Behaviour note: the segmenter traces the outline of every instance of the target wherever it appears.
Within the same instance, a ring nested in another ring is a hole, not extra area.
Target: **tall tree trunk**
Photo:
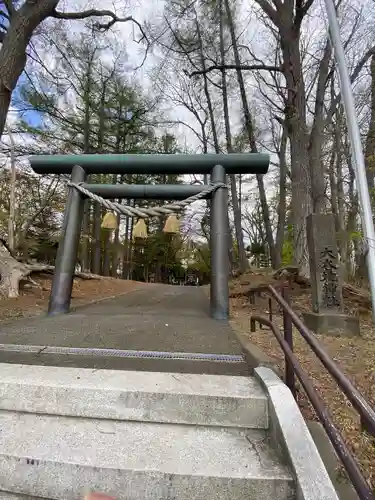
[[[247,134],[250,146],[252,152],[258,152],[255,139],[253,121],[248,103],[244,81],[242,72],[240,68],[241,64],[238,48],[238,45],[233,18],[229,2],[229,0],[225,0],[227,18],[232,44],[235,63],[237,67],[236,71],[238,83],[240,91],[242,106]],[[264,184],[263,175],[258,174],[256,177],[258,186],[264,224],[268,246],[269,246],[272,265],[276,268],[276,260],[274,242],[268,204]]]
[[[103,238],[103,269],[103,273],[102,271],[103,276],[110,276],[110,257],[111,235],[111,230],[104,229],[102,230]]]
[[[342,132],[339,121],[337,119],[336,125],[334,141],[329,164],[329,177],[331,196],[331,204],[332,210],[335,220],[335,227],[338,243],[342,275],[345,280],[347,276],[347,260],[349,259],[348,248],[348,235],[345,226],[345,195],[343,187],[342,168],[342,155],[341,140],[340,136]]]
[[[287,94],[286,98],[285,117],[290,144],[291,162],[292,204],[294,261],[299,267],[302,275],[309,276],[309,265],[306,228],[306,218],[312,211],[311,188],[311,181],[309,163],[308,138],[306,118],[306,96],[300,49],[300,42],[301,24],[310,7],[312,2],[294,2],[290,0],[282,2],[274,2],[272,6],[267,0],[255,0],[277,29],[280,39],[280,45],[283,61],[282,68],[286,83]]]
[[[356,260],[358,263],[358,247],[357,240],[352,236],[358,231],[357,222],[359,205],[358,202],[358,195],[355,189],[355,173],[352,164],[351,159],[348,148],[346,148],[347,152],[347,161],[349,173],[348,198],[349,198],[349,209],[347,215],[347,223],[346,230],[349,240],[352,244],[352,248],[354,249]],[[346,265],[347,263],[347,271],[350,276],[354,277],[355,269],[352,265],[352,259],[348,259]]]
[[[341,139],[341,127],[336,130],[336,145],[337,143],[336,164],[335,169],[336,173],[337,195],[337,225],[339,237],[339,247],[341,260],[344,264],[350,260],[349,245],[349,239],[345,227],[346,201],[345,199],[346,195],[344,187],[343,164],[343,157]]]
[[[233,173],[230,177],[231,192],[235,230],[238,250],[239,266],[241,273],[245,273],[248,269],[248,261],[246,255],[243,237],[241,218],[241,211],[238,198],[236,179],[235,175]],[[228,101],[226,75],[225,68],[222,71],[222,92],[224,116],[226,142],[227,152],[229,153],[233,153],[232,138],[231,134]],[[224,25],[225,21],[223,7],[223,0],[220,1],[220,42],[221,64],[224,68],[225,62],[224,33]]]
[[[120,230],[121,218],[119,214],[116,215],[117,222],[117,226],[114,233],[114,238],[112,246],[112,264],[111,273],[112,277],[118,277],[118,269],[120,261],[120,255],[121,257],[119,234],[120,236]],[[118,121],[115,152],[118,154],[121,153],[121,143],[124,142],[124,151],[126,146],[126,134],[122,134],[121,126],[122,126],[121,118],[122,118],[123,111],[121,103],[120,104],[118,116]],[[121,185],[124,181],[124,176],[120,175],[114,174],[112,180],[113,184],[117,184],[118,180]],[[117,199],[118,203],[122,203],[122,199]]]
[[[207,74],[203,72],[204,89],[204,93],[206,98],[208,111],[209,116],[211,125],[211,131],[212,131],[215,153],[220,153],[220,149],[216,125],[213,108],[212,102],[209,90]],[[195,22],[196,26],[198,40],[199,46],[199,54],[201,67],[204,72],[206,68],[206,63],[203,51],[203,44],[200,26],[197,17]],[[228,217],[228,253],[232,270],[234,266],[234,261],[233,242],[231,234],[231,230],[229,220],[229,214]]]
[[[84,119],[84,154],[90,154],[90,127],[91,105],[90,98],[91,100],[91,78],[93,57],[95,52],[94,51],[88,62],[84,95],[85,112]],[[82,233],[83,235],[81,247],[81,261],[82,271],[85,272],[90,269],[90,245],[89,241],[90,235],[90,224],[91,200],[87,198],[84,203],[84,209],[82,225]]]
[[[282,266],[282,254],[284,242],[286,221],[286,192],[287,168],[286,153],[288,136],[284,125],[280,144],[279,159],[279,199],[277,211],[277,227],[275,245],[275,267],[278,268]]]
[[[322,159],[322,149],[324,142],[324,138],[323,134],[325,121],[324,116],[324,100],[330,67],[330,63],[332,55],[331,39],[327,38],[323,56],[320,63],[315,101],[314,117],[313,124],[310,136],[309,153],[309,163],[311,180],[312,208],[315,213],[324,212],[327,204],[325,189],[325,184],[324,165]]]
[[[210,120],[214,146],[216,153],[220,153],[220,150],[218,137],[212,102],[209,90],[207,74],[204,72],[203,74],[204,92],[207,103],[207,106]],[[203,51],[203,44],[200,26],[197,18],[195,22],[196,26],[197,34],[199,46],[199,54],[202,71],[206,71],[206,63]]]
[[[96,274],[101,274],[101,254],[102,250],[101,243],[102,232],[101,229],[102,209],[99,203],[95,203],[93,213],[93,222],[92,229],[93,233],[92,250],[92,272]],[[98,137],[98,153],[102,153],[104,137],[105,117],[106,80],[104,81],[102,86],[100,98],[99,120]],[[101,175],[96,176],[96,180],[101,179]]]
[[[15,250],[16,245],[15,242],[15,225],[16,203],[16,175],[17,177],[16,168],[15,143],[13,135],[10,129],[8,127],[8,132],[11,144],[10,159],[11,172],[10,173],[10,189],[9,208],[8,231],[8,244],[10,252],[13,253]]]
[[[290,141],[291,161],[292,203],[294,260],[299,266],[302,275],[309,276],[309,264],[306,229],[306,218],[312,212],[311,193],[311,186],[308,151],[308,140],[306,120],[306,97],[299,45],[300,41],[300,33],[292,22],[281,27],[281,45],[284,62],[284,74],[288,90],[287,94],[286,121]]]
[[[371,73],[371,110],[370,121],[367,135],[366,140],[365,155],[366,167],[366,171],[368,186],[373,199],[374,197],[374,189],[375,167],[375,53],[371,59],[371,63],[370,67]]]
[[[120,233],[120,229],[121,219],[119,213],[116,216],[117,221],[117,225],[114,234],[114,238],[112,244],[112,261],[111,276],[117,278],[118,276],[118,270],[120,259],[121,252],[120,251],[120,238],[119,240]],[[113,184],[117,184],[118,177],[115,173],[113,176]],[[118,202],[121,203],[121,199],[119,199]],[[122,177],[120,175],[120,182]]]
[[[93,209],[93,233],[92,264],[92,272],[99,275],[101,271],[101,207],[99,203],[95,203]]]

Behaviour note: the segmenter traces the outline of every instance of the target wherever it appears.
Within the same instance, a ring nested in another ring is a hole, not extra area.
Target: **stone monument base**
[[[334,336],[341,336],[352,337],[360,335],[360,326],[358,317],[350,316],[340,313],[325,312],[319,313],[309,312],[303,314],[303,320],[307,327],[315,333],[318,334]]]

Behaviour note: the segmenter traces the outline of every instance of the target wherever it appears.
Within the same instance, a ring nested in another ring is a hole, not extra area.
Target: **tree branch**
[[[303,4],[302,0],[298,0],[295,10],[296,11],[295,16],[294,23],[293,23],[295,27],[299,28],[300,27],[303,20],[303,19],[312,5],[312,4],[314,0],[306,0]]]
[[[124,18],[119,18],[114,12],[104,9],[105,10],[89,9],[88,10],[79,12],[62,12],[55,10],[51,16],[58,19],[69,20],[75,20],[86,19],[92,17],[111,17],[111,22],[126,22],[132,20],[132,16],[128,16]]]
[[[128,22],[132,22],[137,25],[142,35],[141,39],[137,41],[139,42],[144,39],[148,42],[147,36],[142,27],[140,23],[131,16],[121,17],[117,16],[114,12],[104,9],[105,10],[89,9],[89,10],[78,12],[62,12],[55,10],[51,17],[58,19],[67,20],[80,20],[89,18],[94,17],[109,17],[112,19],[105,23],[98,22],[94,24],[94,27],[99,30],[106,31],[112,27],[115,23],[119,22],[123,23]]]
[[[243,65],[230,64],[226,65],[213,65],[203,70],[198,70],[188,73],[187,70],[184,70],[184,73],[190,77],[197,75],[206,74],[212,71],[217,70],[223,71],[227,69],[230,70],[258,70],[273,71],[282,72],[282,68],[278,66],[258,64],[250,65]]]
[[[278,12],[269,4],[267,0],[256,0],[256,3],[260,6],[263,11],[271,20],[273,22],[275,26],[279,26],[280,20],[278,16]]]

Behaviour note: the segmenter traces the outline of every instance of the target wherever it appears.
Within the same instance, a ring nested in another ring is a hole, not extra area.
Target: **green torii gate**
[[[162,154],[158,155],[112,154],[53,155],[31,156],[30,163],[34,171],[39,174],[70,174],[71,178],[61,237],[57,254],[48,312],[49,315],[69,313],[73,281],[83,216],[84,200],[87,196],[97,200],[120,198],[138,198],[183,200],[190,197],[190,203],[196,199],[211,198],[210,237],[211,263],[211,286],[210,300],[212,317],[219,320],[227,320],[229,316],[229,308],[228,201],[226,182],[226,174],[266,174],[269,166],[269,155],[254,153],[236,153],[232,154],[174,155]],[[206,185],[106,185],[85,183],[88,174],[142,174],[210,174],[210,187]]]

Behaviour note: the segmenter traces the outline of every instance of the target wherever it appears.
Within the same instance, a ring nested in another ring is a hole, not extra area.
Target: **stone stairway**
[[[87,490],[104,492],[122,500],[337,500],[336,494],[301,415],[288,389],[272,371],[266,368],[255,369],[254,377],[221,375],[147,372],[7,364],[0,364],[0,491],[0,500],[39,497],[49,499],[81,499]]]

